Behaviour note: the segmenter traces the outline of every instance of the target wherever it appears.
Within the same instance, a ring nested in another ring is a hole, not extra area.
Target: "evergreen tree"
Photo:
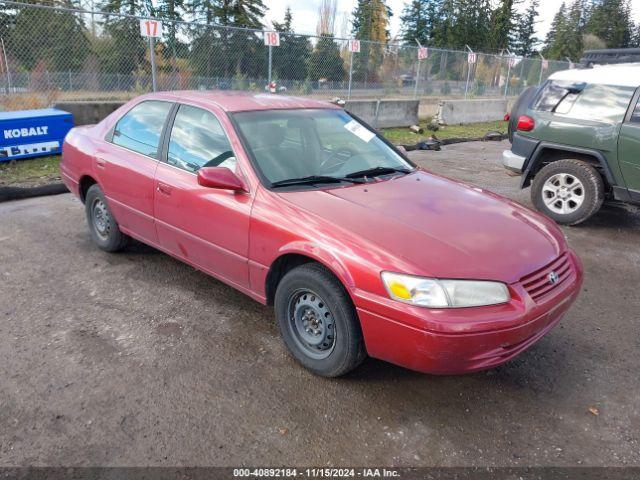
[[[501,0],[499,6],[492,12],[491,27],[488,46],[490,51],[501,51],[510,48],[510,38],[514,25],[514,0]]]
[[[13,58],[23,67],[28,70],[33,70],[36,65],[43,69],[51,71],[77,71],[81,70],[90,48],[86,27],[81,16],[62,11],[33,8],[20,8],[15,15],[5,14],[2,29],[6,33],[5,43]],[[62,0],[57,4],[62,7],[73,8],[79,5],[67,0]]]
[[[593,5],[589,12],[589,17],[586,22],[585,29],[586,33],[592,34],[605,41],[608,48],[624,48],[630,46],[633,40],[633,33],[634,26],[631,20],[631,9],[629,0],[597,0]]]
[[[539,41],[535,34],[535,24],[537,23],[536,19],[538,15],[539,0],[532,0],[525,12],[517,17],[517,24],[515,28],[515,37],[513,43],[514,50],[517,55],[528,57],[532,56]]]
[[[384,0],[358,0],[352,19],[352,33],[356,39],[362,40],[360,53],[354,57],[353,66],[354,79],[361,81],[377,81],[377,72],[383,60],[384,50],[383,44],[389,41],[389,19],[391,12]]]
[[[104,29],[109,39],[100,45],[102,54],[99,55],[102,70],[111,73],[131,74],[141,68],[147,68],[149,63],[145,60],[147,45],[146,40],[141,37],[138,19],[115,16],[107,16],[104,22]],[[149,15],[148,5],[143,0],[107,0],[101,7],[102,11],[132,15]]]
[[[274,28],[281,33],[281,45],[274,50],[273,55],[273,70],[277,78],[281,79],[301,81],[307,78],[307,60],[311,51],[311,47],[308,37],[295,35],[292,28],[292,15],[291,10],[288,6],[285,11],[284,21],[281,23],[277,22],[273,22]]]
[[[345,77],[345,70],[338,46],[334,40],[333,34],[328,33],[324,33],[320,37],[309,59],[309,78],[314,81],[322,79],[326,79],[330,81],[342,81]]]
[[[199,28],[193,33],[192,61],[197,73],[204,75],[223,77],[227,83],[234,77],[266,78],[267,49],[263,46],[262,37],[249,30],[240,30],[211,28]],[[262,0],[191,0],[188,6],[189,10],[195,12],[198,17],[208,22],[215,22],[221,25],[254,29],[262,29],[262,18],[266,9]]]
[[[429,0],[413,0],[406,5],[400,18],[402,23],[401,32],[401,39],[406,43],[414,46],[417,39],[423,45],[429,44],[430,38],[430,33],[431,25],[427,10]]]

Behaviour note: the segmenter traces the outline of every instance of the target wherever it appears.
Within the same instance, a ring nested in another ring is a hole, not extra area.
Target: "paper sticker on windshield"
[[[375,133],[372,132],[360,124],[355,120],[353,120],[344,125],[344,128],[351,132],[362,140],[368,143],[371,139],[375,137]]]

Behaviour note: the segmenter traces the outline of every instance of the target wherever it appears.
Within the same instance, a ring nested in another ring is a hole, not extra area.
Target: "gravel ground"
[[[638,319],[640,308],[640,214],[634,209],[610,205],[586,225],[563,230],[585,263],[586,279],[583,293],[562,323],[519,358],[491,371],[458,377],[430,377],[371,359],[349,377],[332,381],[313,376],[291,360],[277,334],[271,310],[172,258],[138,243],[122,254],[105,254],[91,244],[81,204],[68,194],[0,204],[0,464],[49,466],[234,465],[386,465],[401,466],[640,465],[640,396]],[[503,143],[466,143],[435,152],[414,152],[413,158],[427,168],[528,203],[528,193],[517,190],[518,178],[508,177],[498,162]]]

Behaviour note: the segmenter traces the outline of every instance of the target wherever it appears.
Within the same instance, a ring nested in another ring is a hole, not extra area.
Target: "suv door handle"
[[[158,181],[157,186],[157,191],[167,196],[170,196],[172,191],[172,187],[164,183]]]
[[[96,167],[100,169],[105,169],[106,167],[106,161],[103,159],[99,157],[96,157]]]

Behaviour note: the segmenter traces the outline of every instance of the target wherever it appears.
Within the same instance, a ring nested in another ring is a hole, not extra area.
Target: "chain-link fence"
[[[196,89],[270,90],[303,96],[355,98],[490,97],[515,96],[528,86],[538,84],[555,71],[571,67],[567,62],[544,61],[540,58],[526,58],[429,48],[420,52],[418,47],[362,41],[357,53],[348,39],[338,39],[330,35],[312,36],[280,32],[278,46],[265,47],[264,31],[219,26],[210,24],[162,19],[161,38],[152,39],[141,35],[141,22],[149,17],[5,1],[0,3],[0,96],[4,108],[27,108],[41,102],[75,99],[125,99],[153,90]]]

